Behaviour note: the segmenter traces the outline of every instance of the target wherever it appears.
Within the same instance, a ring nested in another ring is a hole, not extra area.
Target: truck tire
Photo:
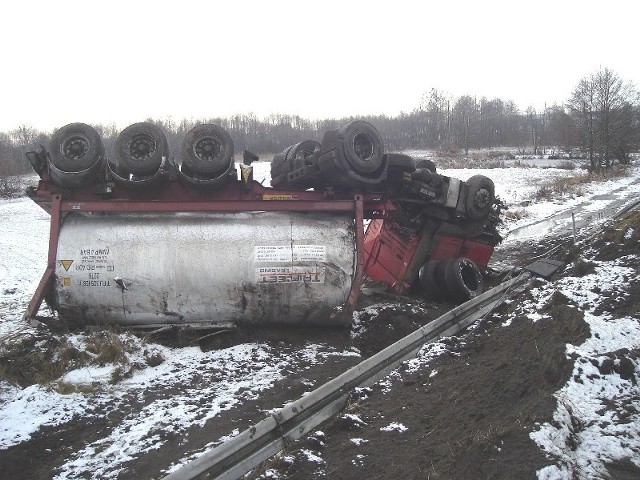
[[[233,142],[228,132],[218,125],[210,124],[204,124],[195,127],[188,132],[182,144],[182,163],[190,170],[197,174],[214,176],[222,173],[228,169],[229,165],[233,160],[234,147]]]
[[[419,169],[426,169],[432,172],[432,173],[436,173],[436,166],[434,162],[428,159],[423,159],[416,162],[416,168]]]
[[[486,217],[489,213],[495,200],[495,187],[493,181],[488,177],[481,175],[474,175],[466,181],[468,189],[465,205],[465,211],[466,217],[472,220],[479,220]]]
[[[483,292],[484,286],[484,281],[481,272],[475,263],[469,259],[464,257],[460,257],[449,261],[444,271],[444,275],[446,287],[449,293],[454,300],[462,302],[470,300]]]
[[[342,146],[342,153],[345,159],[352,169],[361,175],[373,174],[383,165],[383,144],[381,136],[375,127],[367,122],[361,121],[354,121],[344,126],[338,130],[338,138]]]
[[[116,142],[116,154],[118,162],[118,166],[132,174],[137,175],[151,175],[158,171],[162,163],[163,157],[168,157],[168,143],[164,132],[154,124],[146,122],[139,122],[131,125],[124,129],[118,136]]]
[[[312,165],[312,158],[316,147],[320,147],[320,143],[313,140],[306,140],[290,147],[286,155],[286,161],[292,171],[307,165]]]
[[[427,261],[419,270],[419,280],[422,294],[428,299],[437,300],[443,300],[446,292],[444,284],[438,280],[436,272],[442,262],[440,261]]]
[[[291,171],[287,169],[287,156],[290,150],[294,145],[286,147],[281,153],[275,154],[271,162],[270,169],[271,179],[285,175]]]
[[[387,166],[388,170],[392,170],[402,172],[406,172],[410,173],[416,171],[416,165],[414,159],[410,156],[405,154],[395,153],[386,154],[388,161]]]
[[[434,174],[431,170],[424,168],[419,168],[414,171],[411,176],[412,180],[420,181],[426,183],[430,183],[433,179]]]
[[[83,123],[71,123],[57,130],[53,135],[50,142],[50,156],[51,162],[56,168],[65,172],[79,172],[87,169],[94,165],[98,160],[104,156],[104,147],[100,136],[97,131],[90,126]]]

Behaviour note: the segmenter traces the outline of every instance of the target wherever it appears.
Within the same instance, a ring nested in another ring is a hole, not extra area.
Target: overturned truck
[[[198,125],[186,134],[178,158],[172,156],[163,130],[150,123],[138,123],[123,129],[116,141],[114,158],[107,158],[101,138],[92,127],[78,122],[55,131],[48,149],[26,153],[41,181],[26,193],[52,216],[47,267],[26,312],[27,319],[35,319],[44,300],[61,321],[72,326],[116,324],[152,328],[172,325],[211,328],[240,324],[309,324],[324,325],[349,323],[364,278],[387,285],[390,290],[401,295],[416,287],[430,298],[466,301],[483,290],[483,275],[494,247],[501,239],[496,229],[501,205],[495,196],[493,181],[477,175],[465,182],[439,174],[431,161],[416,162],[410,156],[385,152],[379,132],[368,122],[358,121],[324,133],[321,142],[306,140],[287,148],[271,160],[271,187],[254,181],[252,162],[259,158],[246,150],[240,163],[235,163],[233,142],[227,131],[216,125]]]

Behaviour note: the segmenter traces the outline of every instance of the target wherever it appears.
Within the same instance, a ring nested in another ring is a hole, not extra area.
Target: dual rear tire
[[[484,280],[481,271],[473,261],[464,257],[454,259],[437,261],[431,260],[425,263],[419,270],[419,279],[421,290],[427,298],[435,300],[452,300],[456,302],[465,302],[481,294],[484,290]]]

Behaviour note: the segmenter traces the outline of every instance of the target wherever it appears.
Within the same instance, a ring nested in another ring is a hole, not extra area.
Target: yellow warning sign
[[[61,265],[64,267],[65,271],[68,271],[72,264],[74,260],[60,260]]]
[[[63,286],[67,287],[71,285],[71,278],[69,277],[63,277]]]
[[[249,182],[252,172],[253,168],[251,167],[247,167],[243,165],[241,165],[241,173],[242,179],[245,184]]]
[[[281,194],[263,194],[262,200],[291,200],[295,199],[295,195]]]

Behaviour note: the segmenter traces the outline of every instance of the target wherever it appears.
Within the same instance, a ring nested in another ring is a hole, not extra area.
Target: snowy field
[[[168,436],[157,432],[179,433],[194,425],[200,425],[248,399],[254,399],[290,372],[305,369],[332,356],[359,356],[359,351],[337,350],[327,345],[309,343],[303,350],[275,356],[268,346],[260,343],[248,343],[206,353],[196,347],[170,348],[141,340],[133,335],[120,334],[121,341],[128,346],[128,365],[143,365],[122,381],[112,382],[117,364],[89,365],[69,372],[51,384],[36,384],[23,388],[0,381],[0,450],[25,442],[45,426],[62,425],[81,416],[89,420],[100,412],[125,408],[130,399],[147,391],[178,391],[178,394],[162,396],[134,414],[126,415],[120,425],[83,449],[70,455],[55,478],[83,478],[90,471],[95,478],[115,478],[124,471],[126,462],[152,449],[160,449]],[[577,354],[576,370],[572,379],[557,395],[559,402],[554,424],[543,424],[531,437],[557,460],[538,474],[540,479],[601,478],[604,461],[626,457],[640,450],[640,413],[624,425],[613,418],[598,423],[598,411],[606,399],[633,402],[640,412],[636,385],[615,375],[590,380],[592,360],[620,348],[640,348],[640,319],[636,316],[613,320],[607,313],[596,315],[599,299],[584,293],[596,282],[603,291],[614,290],[623,295],[625,282],[638,281],[638,273],[614,261],[598,263],[595,274],[549,283],[537,292],[541,304],[557,289],[584,307],[593,336],[581,345],[567,345],[567,354]],[[27,198],[0,201],[0,349],[4,350],[38,332],[22,321],[22,315],[46,266],[49,216]],[[513,168],[479,170],[455,169],[440,172],[464,180],[473,175],[485,174],[494,180],[497,194],[502,200],[520,211],[522,217],[504,224],[503,233],[580,206],[582,212],[603,211],[613,202],[632,203],[640,197],[640,169],[636,167],[632,176],[588,185],[582,189],[582,195],[539,202],[532,201],[538,186],[557,177],[574,175],[579,172],[559,169]],[[573,405],[583,421],[590,425],[577,449],[571,449],[568,440],[571,427],[566,405]],[[423,352],[410,366],[428,371],[429,358],[443,350],[436,344]],[[82,351],[88,340],[87,333],[60,335],[60,340]],[[268,185],[268,162],[259,162],[255,164],[255,179]],[[535,320],[539,304],[523,304],[521,309]],[[164,359],[158,366],[146,366],[148,357],[155,355]],[[218,381],[205,385],[198,379],[212,374]],[[76,386],[75,393],[64,393],[60,385]],[[401,431],[404,426],[394,425],[390,420],[390,427]],[[518,241],[507,236],[504,245]],[[367,328],[356,321],[357,329]],[[636,454],[635,462],[640,467],[640,459]],[[593,223],[604,220],[595,216]],[[223,442],[223,437],[210,445]],[[354,312],[357,320],[362,312]],[[535,240],[535,232],[528,237]]]

